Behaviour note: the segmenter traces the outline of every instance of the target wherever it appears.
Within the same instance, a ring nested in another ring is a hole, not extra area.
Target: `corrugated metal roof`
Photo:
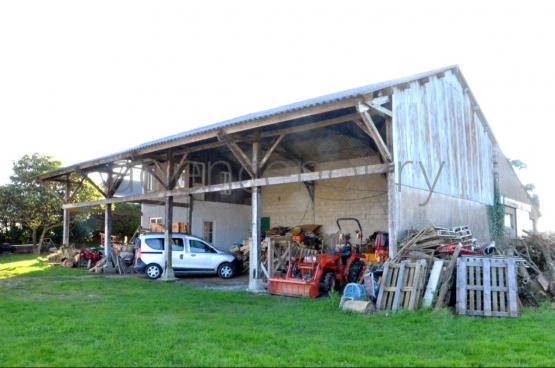
[[[211,131],[215,131],[237,125],[254,121],[266,119],[275,116],[314,107],[338,102],[354,98],[363,95],[367,95],[374,92],[412,80],[423,78],[427,76],[443,72],[456,66],[451,66],[399,79],[377,83],[330,94],[286,105],[241,116],[180,133],[144,143],[131,150],[139,150],[162,144],[205,133]]]
[[[80,163],[59,169],[40,176],[41,179],[58,175],[85,167],[94,162],[101,160],[119,159],[126,154],[130,155],[141,150],[157,146],[166,144],[205,133],[219,130],[246,123],[262,120],[276,116],[315,107],[339,102],[370,94],[377,91],[394,86],[434,75],[458,67],[456,66],[450,66],[398,79],[368,85],[322,96],[262,111],[245,115],[176,134],[150,141],[120,152]]]

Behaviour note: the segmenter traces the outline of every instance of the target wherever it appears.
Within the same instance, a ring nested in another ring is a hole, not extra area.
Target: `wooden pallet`
[[[514,317],[518,316],[518,294],[516,276],[516,258],[498,257],[493,258],[483,257],[460,257],[457,261],[457,302],[456,306],[457,314],[475,316]]]
[[[427,277],[427,262],[424,260],[418,260],[414,262],[402,261],[399,263],[391,262],[387,262],[384,266],[382,281],[377,301],[377,309],[384,311],[395,311],[399,309],[404,309],[413,310],[418,309]]]

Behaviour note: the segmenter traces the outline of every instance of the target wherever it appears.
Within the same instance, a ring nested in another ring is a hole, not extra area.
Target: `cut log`
[[[369,301],[353,300],[347,300],[343,303],[342,310],[346,312],[365,314],[370,314],[375,311],[375,307],[373,303]]]

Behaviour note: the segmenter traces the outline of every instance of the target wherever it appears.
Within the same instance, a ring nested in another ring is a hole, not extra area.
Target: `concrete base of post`
[[[247,289],[248,292],[260,294],[258,293],[264,293],[267,291],[264,287],[264,283],[262,279],[253,279],[249,281],[249,285]]]
[[[160,278],[161,282],[162,281],[168,282],[177,280],[174,273],[173,269],[165,269]]]

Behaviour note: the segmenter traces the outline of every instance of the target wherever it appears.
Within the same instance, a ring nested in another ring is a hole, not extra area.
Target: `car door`
[[[186,267],[193,272],[210,272],[215,271],[216,267],[214,260],[216,252],[213,248],[206,243],[200,240],[201,239],[187,238],[188,246],[188,251],[184,255]]]
[[[183,238],[179,237],[174,237],[172,247],[172,267],[175,271],[180,272],[184,272],[186,267],[185,266],[185,256],[184,258],[185,250],[185,242]]]

